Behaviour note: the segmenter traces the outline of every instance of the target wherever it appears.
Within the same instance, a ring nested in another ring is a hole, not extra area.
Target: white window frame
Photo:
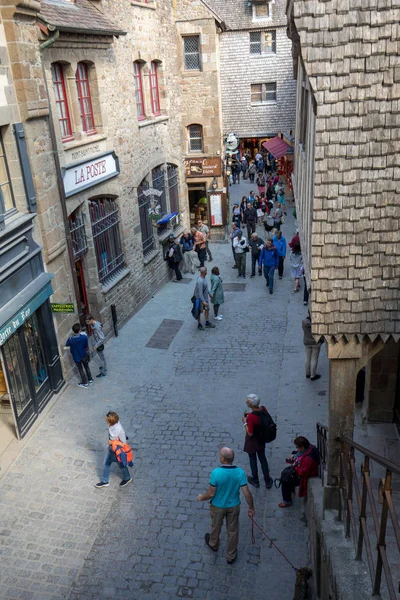
[[[252,15],[253,21],[259,22],[260,21],[264,21],[271,20],[272,16],[272,9],[271,4],[273,4],[269,1],[261,4],[252,4]],[[261,7],[259,6],[267,6],[268,8],[268,16],[257,16],[257,7]]]

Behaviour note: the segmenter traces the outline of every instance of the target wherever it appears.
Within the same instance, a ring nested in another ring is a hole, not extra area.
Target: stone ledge
[[[143,265],[145,265],[145,266],[154,260],[160,253],[159,249],[156,249],[143,256]]]
[[[123,279],[131,273],[129,272],[131,272],[129,268],[125,268],[115,276],[112,281],[107,284],[103,285],[102,284],[101,291],[102,294],[106,294],[113,288]]]
[[[144,120],[143,121],[139,121],[138,124],[139,129],[143,128],[147,126],[154,125],[160,123],[165,122],[169,120],[169,116],[167,116],[163,115],[163,116],[153,118]]]

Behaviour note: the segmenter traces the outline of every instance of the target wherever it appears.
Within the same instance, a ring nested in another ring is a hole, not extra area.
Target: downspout
[[[84,316],[82,312],[79,300],[80,294],[72,245],[72,240],[69,225],[65,193],[63,185],[62,171],[58,152],[56,134],[54,125],[53,116],[48,87],[46,73],[44,65],[42,52],[53,45],[60,35],[58,29],[51,38],[39,45],[40,53],[40,57],[43,75],[44,83],[48,100],[49,118],[49,128],[53,155],[56,171],[56,177],[62,212],[66,242],[72,276],[73,284],[77,306],[77,310],[81,324],[84,325]]]

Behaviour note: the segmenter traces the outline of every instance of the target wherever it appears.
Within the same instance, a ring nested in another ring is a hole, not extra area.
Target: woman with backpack
[[[109,487],[109,476],[111,464],[116,461],[122,472],[122,480],[119,487],[124,487],[132,481],[128,467],[133,466],[132,455],[132,451],[128,444],[125,432],[119,420],[118,414],[110,410],[106,415],[105,419],[109,427],[108,431],[109,437],[108,447],[105,455],[103,469],[103,474],[100,482],[94,485],[97,488]]]
[[[299,485],[298,497],[306,497],[307,491],[308,478],[318,476],[318,467],[320,460],[317,448],[310,443],[306,437],[298,436],[294,441],[296,448],[295,453],[287,461],[291,466],[286,468],[281,476],[281,481],[282,501],[279,505],[280,508],[285,508],[292,505],[292,494]]]
[[[258,473],[257,456],[261,466],[267,490],[271,488],[273,484],[273,480],[270,476],[268,462],[265,453],[265,446],[267,439],[267,425],[264,426],[264,417],[268,422],[270,427],[275,428],[275,437],[276,435],[276,427],[265,406],[260,406],[260,399],[254,394],[248,394],[246,401],[246,405],[251,411],[250,413],[246,411],[242,419],[244,426],[246,437],[245,436],[244,451],[249,454],[250,467],[252,475],[247,477],[248,482],[256,488],[260,488]]]

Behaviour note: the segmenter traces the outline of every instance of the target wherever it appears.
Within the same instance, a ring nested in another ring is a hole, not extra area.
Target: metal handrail
[[[392,600],[398,599],[388,558],[386,546],[388,520],[390,518],[398,550],[400,554],[400,526],[393,502],[392,491],[392,474],[400,475],[400,465],[386,459],[344,436],[340,436],[337,441],[341,443],[339,484],[340,498],[338,520],[344,520],[346,537],[351,537],[354,541],[356,552],[355,560],[362,560],[362,555],[364,548],[370,576],[373,596],[379,596],[381,591],[382,577],[382,570],[385,577],[388,596]],[[320,474],[322,480],[327,461],[328,428],[318,423],[317,428],[317,442],[321,457]],[[378,490],[373,490],[370,474],[370,465],[372,461],[386,469],[385,477],[379,481]],[[357,472],[355,454],[356,450],[363,455],[360,478]],[[368,528],[367,522],[368,514],[372,517],[373,529],[375,540],[370,540],[371,532]],[[380,516],[377,498],[382,507]],[[376,558],[374,558],[374,546],[376,550]],[[399,563],[398,555],[394,562]],[[400,585],[397,590],[400,594]]]

